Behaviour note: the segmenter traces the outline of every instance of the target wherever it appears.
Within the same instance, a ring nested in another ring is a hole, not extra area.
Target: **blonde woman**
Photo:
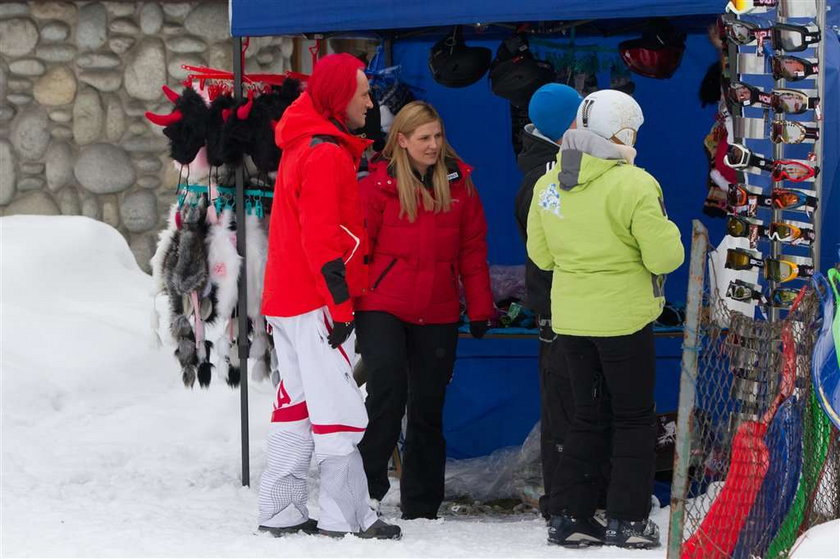
[[[386,469],[401,430],[401,421],[407,407],[407,426],[401,482],[402,519],[435,518],[444,494],[445,443],[442,431],[442,412],[446,387],[452,377],[461,311],[461,284],[464,292],[472,336],[480,338],[486,333],[493,308],[487,261],[486,223],[480,199],[470,178],[472,168],[462,162],[446,140],[441,118],[431,105],[417,101],[407,104],[394,118],[383,153],[372,161],[369,175],[359,184],[370,242],[370,285],[364,294],[355,301],[358,345],[368,377],[366,406],[370,420],[360,447],[372,499],[381,500],[390,488]]]

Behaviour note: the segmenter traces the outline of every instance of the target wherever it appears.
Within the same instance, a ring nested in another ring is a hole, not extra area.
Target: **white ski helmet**
[[[578,109],[576,119],[576,125],[578,129],[587,129],[608,140],[617,140],[626,146],[634,146],[636,139],[637,133],[644,121],[642,110],[638,103],[630,96],[620,91],[607,89],[591,93],[584,99]]]

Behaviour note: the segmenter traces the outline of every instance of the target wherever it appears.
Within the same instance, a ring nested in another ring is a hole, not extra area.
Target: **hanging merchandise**
[[[668,21],[664,19],[656,19],[651,21],[641,38],[621,42],[618,47],[621,58],[630,70],[645,77],[657,79],[666,79],[671,77],[680,65],[685,49],[685,33],[680,32]]]
[[[492,55],[490,49],[483,47],[468,47],[464,41],[462,26],[456,26],[451,33],[441,39],[432,47],[429,58],[429,66],[433,79],[438,83],[447,87],[459,88],[468,86],[478,81],[487,71],[490,66]]]
[[[267,240],[263,222],[272,193],[263,188],[245,188],[245,224],[237,224],[234,209],[234,188],[219,185],[232,178],[232,173],[218,173],[228,165],[240,165],[248,155],[259,173],[245,178],[253,185],[267,184],[268,174],[276,171],[281,153],[274,143],[274,128],[285,110],[300,94],[302,83],[290,75],[247,78],[247,97],[236,103],[225,86],[229,75],[208,69],[189,67],[200,74],[200,79],[187,79],[190,84],[180,95],[165,87],[163,92],[176,105],[169,115],[146,114],[149,120],[164,127],[164,134],[169,138],[172,157],[181,168],[176,200],[152,261],[156,292],[166,294],[169,304],[168,322],[184,384],[191,388],[197,380],[201,387],[209,386],[214,365],[230,386],[238,386],[240,379],[237,304],[239,293],[238,285],[242,260],[236,248],[238,225],[245,228],[249,299],[246,303],[249,327],[247,334],[251,342],[249,357],[254,359],[253,378],[268,379],[277,361],[263,316],[259,313]]]
[[[236,231],[235,216],[231,207],[225,207],[220,213],[217,222],[210,225],[207,237],[207,258],[210,282],[216,287],[217,311],[222,320],[222,333],[217,340],[215,345],[218,356],[219,374],[226,378],[227,385],[236,386],[240,380],[239,366],[232,366],[230,357],[231,333],[230,327],[235,321],[229,320],[234,314],[238,297],[238,283],[241,265],[241,258],[236,249]]]
[[[228,113],[221,131],[221,142],[220,157],[226,164],[233,165],[238,164],[248,154],[259,172],[266,174],[275,172],[279,164],[280,151],[275,142],[274,135],[274,128],[285,110],[300,94],[300,82],[295,79],[286,79],[282,86],[257,95],[252,93],[235,108]]]
[[[180,188],[179,202],[174,204],[165,230],[161,233],[158,247],[151,261],[157,293],[165,293],[168,299],[170,332],[176,344],[175,354],[181,366],[184,385],[191,388],[197,379],[201,387],[209,386],[212,368],[211,351],[215,349],[218,358],[219,372],[233,388],[240,381],[236,318],[241,258],[236,249],[236,220],[233,208],[234,188],[191,185]],[[264,317],[259,313],[264,265],[267,254],[267,235],[263,226],[266,205],[262,198],[271,198],[272,192],[246,189],[246,241],[249,300],[247,304],[251,345],[249,358],[255,359],[252,376],[256,381],[268,378],[272,371],[273,344],[266,332]],[[209,340],[210,331],[219,329],[219,336],[214,343]]]
[[[793,56],[778,55],[772,57],[771,62],[773,79],[776,80],[798,81],[806,79],[819,73],[819,64],[814,60],[809,60]]]
[[[185,87],[180,95],[167,86],[163,86],[163,90],[167,97],[174,105],[173,111],[165,115],[160,115],[149,112],[145,113],[146,118],[157,125],[164,126],[163,133],[169,139],[170,153],[173,160],[184,165],[191,163],[195,158],[199,150],[205,145],[208,116],[208,108],[206,102],[196,91],[189,87]]]
[[[503,41],[499,47],[490,68],[489,77],[493,93],[508,100],[516,107],[527,108],[530,99],[534,92],[540,87],[555,80],[556,76],[552,65],[547,62],[535,59],[529,47],[528,41],[524,34],[518,33]]]

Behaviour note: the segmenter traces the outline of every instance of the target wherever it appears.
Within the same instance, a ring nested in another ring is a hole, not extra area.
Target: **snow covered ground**
[[[544,522],[532,515],[491,518],[446,517],[435,521],[399,521],[393,495],[386,499],[385,516],[403,526],[404,538],[397,542],[364,541],[349,537],[337,541],[308,535],[278,539],[256,534],[256,489],[263,465],[263,440],[267,430],[272,390],[268,384],[250,384],[251,489],[240,484],[239,393],[215,378],[208,390],[185,390],[170,347],[154,348],[150,342],[151,279],[138,268],[124,240],[113,227],[81,217],[16,216],[0,218],[0,391],[2,395],[2,518],[0,522],[0,556],[71,556],[116,557],[132,556],[223,557],[239,556],[374,557],[665,557],[664,549],[631,553],[612,548],[571,551],[547,545]],[[797,557],[840,557],[840,524],[836,522],[815,528],[797,550]],[[667,532],[668,508],[655,514],[664,536]],[[311,512],[317,517],[317,501],[311,497]]]

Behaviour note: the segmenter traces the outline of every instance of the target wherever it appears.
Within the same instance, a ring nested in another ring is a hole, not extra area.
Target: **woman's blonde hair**
[[[422,201],[423,208],[428,211],[449,211],[451,204],[451,197],[446,159],[461,160],[446,140],[443,122],[436,110],[428,103],[421,101],[412,101],[404,106],[395,117],[389,131],[387,141],[382,153],[387,160],[397,181],[397,187],[400,204],[400,217],[406,216],[411,223],[417,218],[418,199]],[[418,127],[433,122],[440,122],[442,137],[442,145],[436,162],[429,170],[433,187],[430,192],[418,177],[413,168],[407,150],[399,146],[398,137],[401,132],[406,137],[410,137]],[[472,184],[469,177],[465,177],[468,192],[472,193]]]

